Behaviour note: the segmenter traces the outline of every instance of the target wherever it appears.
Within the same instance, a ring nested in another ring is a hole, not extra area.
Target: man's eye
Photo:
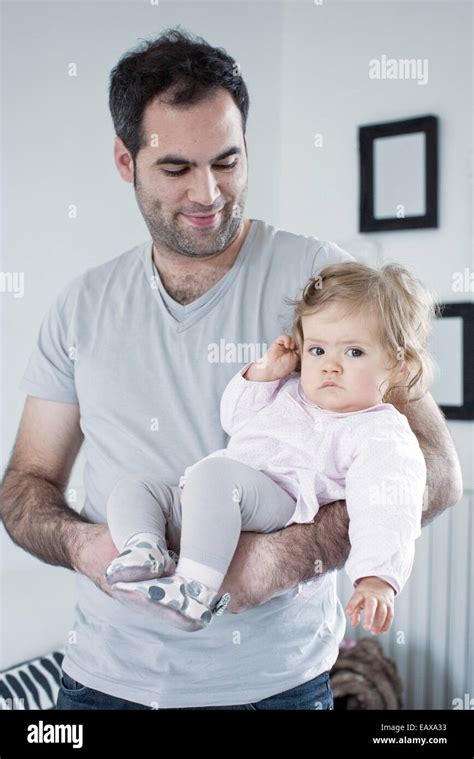
[[[224,170],[225,171],[233,169],[237,164],[237,160],[236,160],[229,164],[216,164],[215,167],[216,168],[220,170]]]
[[[169,176],[177,177],[182,175],[189,169],[185,168],[177,171],[173,171],[162,169],[163,173]],[[216,164],[215,167],[216,169],[224,171],[228,171],[232,169],[237,165],[237,161],[232,162],[234,163],[228,164],[220,164],[222,165]]]
[[[169,176],[173,176],[176,177],[182,175],[188,169],[184,169],[176,171],[171,171],[164,169],[163,168],[163,173]]]

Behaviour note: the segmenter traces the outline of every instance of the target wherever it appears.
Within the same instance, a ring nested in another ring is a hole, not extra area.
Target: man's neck
[[[223,251],[209,258],[190,258],[153,245],[153,260],[158,271],[165,290],[174,300],[183,305],[193,302],[217,283],[233,265],[247,236],[251,223],[251,219],[243,219],[238,233],[230,245]]]

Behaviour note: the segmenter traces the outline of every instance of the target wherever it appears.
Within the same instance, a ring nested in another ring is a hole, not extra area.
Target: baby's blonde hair
[[[361,310],[374,316],[378,327],[378,334],[382,347],[395,359],[391,371],[400,366],[400,360],[404,360],[403,382],[397,384],[390,381],[382,397],[383,402],[397,401],[403,403],[419,400],[426,392],[433,380],[434,368],[433,360],[427,349],[433,318],[439,315],[439,308],[429,290],[403,266],[395,263],[384,264],[380,269],[356,262],[327,265],[317,276],[311,278],[303,289],[302,297],[295,300],[286,298],[286,302],[295,307],[291,331],[302,359],[304,342],[302,318],[307,315],[316,313],[330,303],[337,303],[343,306],[345,315]]]

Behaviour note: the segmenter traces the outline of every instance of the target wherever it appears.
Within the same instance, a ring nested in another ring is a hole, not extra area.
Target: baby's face
[[[318,314],[304,316],[302,321],[304,337],[304,342],[301,360],[301,383],[305,395],[318,406],[328,410],[342,412],[362,410],[382,402],[382,395],[387,389],[386,382],[382,387],[382,394],[378,389],[390,376],[389,363],[393,366],[395,357],[390,357],[379,342],[373,317],[363,312],[356,312],[349,316],[343,316],[343,309],[337,302],[326,305]],[[334,386],[322,386],[327,382],[334,382]]]

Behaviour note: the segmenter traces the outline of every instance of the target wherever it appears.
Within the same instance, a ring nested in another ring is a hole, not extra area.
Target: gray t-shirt
[[[248,362],[259,358],[279,334],[290,329],[292,310],[282,299],[300,297],[302,286],[328,263],[355,260],[335,244],[280,230],[254,219],[233,267],[207,292],[187,306],[179,305],[166,293],[152,261],[152,239],[101,265],[87,270],[63,288],[42,323],[38,339],[19,387],[30,395],[55,401],[80,404],[85,461],[83,515],[94,523],[106,522],[106,500],[119,477],[139,473],[176,484],[186,467],[215,450],[226,447],[228,438],[220,426],[220,396],[231,377]],[[345,630],[345,614],[336,595],[336,572],[330,572],[299,585],[261,605],[237,614],[227,612],[202,631],[191,633],[172,628],[128,608],[98,589],[89,579],[78,573],[74,631],[63,664],[66,672],[89,688],[156,708],[228,705],[254,702],[299,685],[332,668]]]

